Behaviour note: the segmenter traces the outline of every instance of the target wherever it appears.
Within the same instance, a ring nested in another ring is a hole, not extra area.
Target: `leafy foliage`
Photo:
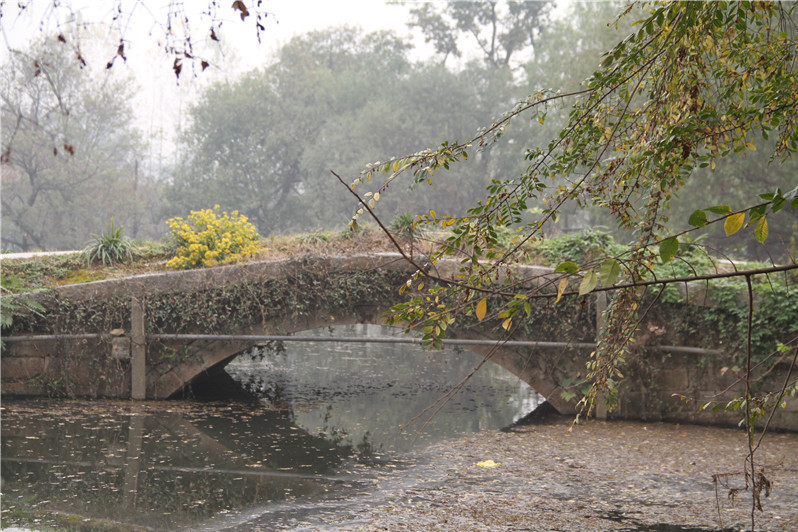
[[[252,255],[260,249],[260,238],[254,226],[248,222],[246,217],[234,210],[230,215],[226,212],[219,213],[220,208],[217,204],[213,209],[192,211],[187,220],[178,217],[167,220],[177,247],[177,255],[167,263],[167,267],[183,269],[233,262]]]
[[[629,247],[616,243],[611,233],[593,229],[587,229],[580,232],[537,241],[530,244],[528,248],[531,253],[541,255],[550,264],[557,265],[566,261],[571,261],[577,263],[588,263],[600,257],[613,257],[621,254],[626,251]]]
[[[23,284],[21,280],[17,277],[12,275],[4,275],[0,280],[0,326],[3,330],[10,329],[14,323],[14,317],[20,313],[31,314],[42,316],[46,309],[38,302],[28,297],[14,294]]]
[[[115,227],[113,217],[106,229],[105,233],[93,235],[93,240],[83,248],[82,253],[88,265],[99,263],[106,266],[111,266],[116,263],[124,261],[130,263],[137,250],[129,238],[125,236],[124,226]]]

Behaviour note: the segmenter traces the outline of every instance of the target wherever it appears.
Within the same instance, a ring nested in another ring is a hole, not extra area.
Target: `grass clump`
[[[90,265],[100,263],[105,266],[112,266],[115,264],[123,262],[130,264],[136,251],[135,247],[131,241],[125,235],[124,226],[115,227],[113,217],[106,229],[105,233],[92,235],[92,240],[82,249],[82,254],[87,264]]]
[[[417,221],[417,217],[410,212],[397,213],[394,218],[389,223],[388,228],[393,232],[412,240],[425,234],[424,230],[419,227]]]

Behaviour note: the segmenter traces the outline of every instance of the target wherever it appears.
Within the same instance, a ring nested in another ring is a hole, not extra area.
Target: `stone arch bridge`
[[[366,254],[342,257],[301,257],[187,271],[158,273],[58,287],[32,295],[48,309],[45,315],[16,319],[11,339],[7,335],[2,354],[2,393],[8,395],[41,395],[163,399],[177,396],[189,389],[228,386],[224,366],[254,343],[240,336],[290,335],[314,328],[358,323],[383,324],[385,311],[398,300],[398,290],[414,270],[397,254]],[[714,423],[737,423],[738,415],[698,411],[698,405],[708,400],[729,397],[735,394],[734,376],[720,370],[731,365],[732,354],[694,346],[655,319],[644,324],[638,341],[639,361],[628,366],[613,418],[660,419]],[[533,387],[560,413],[573,415],[578,388],[596,331],[596,297],[590,296],[564,304],[541,303],[533,312],[533,319],[511,339],[519,343],[496,348],[488,343],[467,348],[483,355],[493,351],[490,359]],[[449,338],[490,340],[498,337],[498,322],[486,322],[450,328]],[[775,421],[777,427],[798,428],[798,411],[782,411]],[[454,275],[460,263],[438,262],[439,274]],[[546,274],[546,268],[529,266],[516,273],[528,276]],[[770,378],[785,377],[776,370]]]

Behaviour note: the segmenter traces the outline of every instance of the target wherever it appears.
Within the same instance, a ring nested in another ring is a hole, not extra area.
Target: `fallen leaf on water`
[[[476,466],[480,467],[491,468],[497,467],[501,464],[491,460],[485,460],[487,461],[482,461],[477,463]]]

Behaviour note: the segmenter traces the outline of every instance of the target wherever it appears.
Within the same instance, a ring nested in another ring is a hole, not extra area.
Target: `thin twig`
[[[748,457],[748,462],[750,463],[751,475],[752,503],[751,512],[751,531],[755,531],[755,513],[757,506],[757,492],[756,485],[757,481],[755,471],[753,439],[753,422],[751,418],[751,373],[753,314],[753,291],[751,279],[751,275],[746,275],[746,280],[748,292],[748,326],[747,343],[746,366],[745,393],[745,420],[746,432],[749,452]]]

